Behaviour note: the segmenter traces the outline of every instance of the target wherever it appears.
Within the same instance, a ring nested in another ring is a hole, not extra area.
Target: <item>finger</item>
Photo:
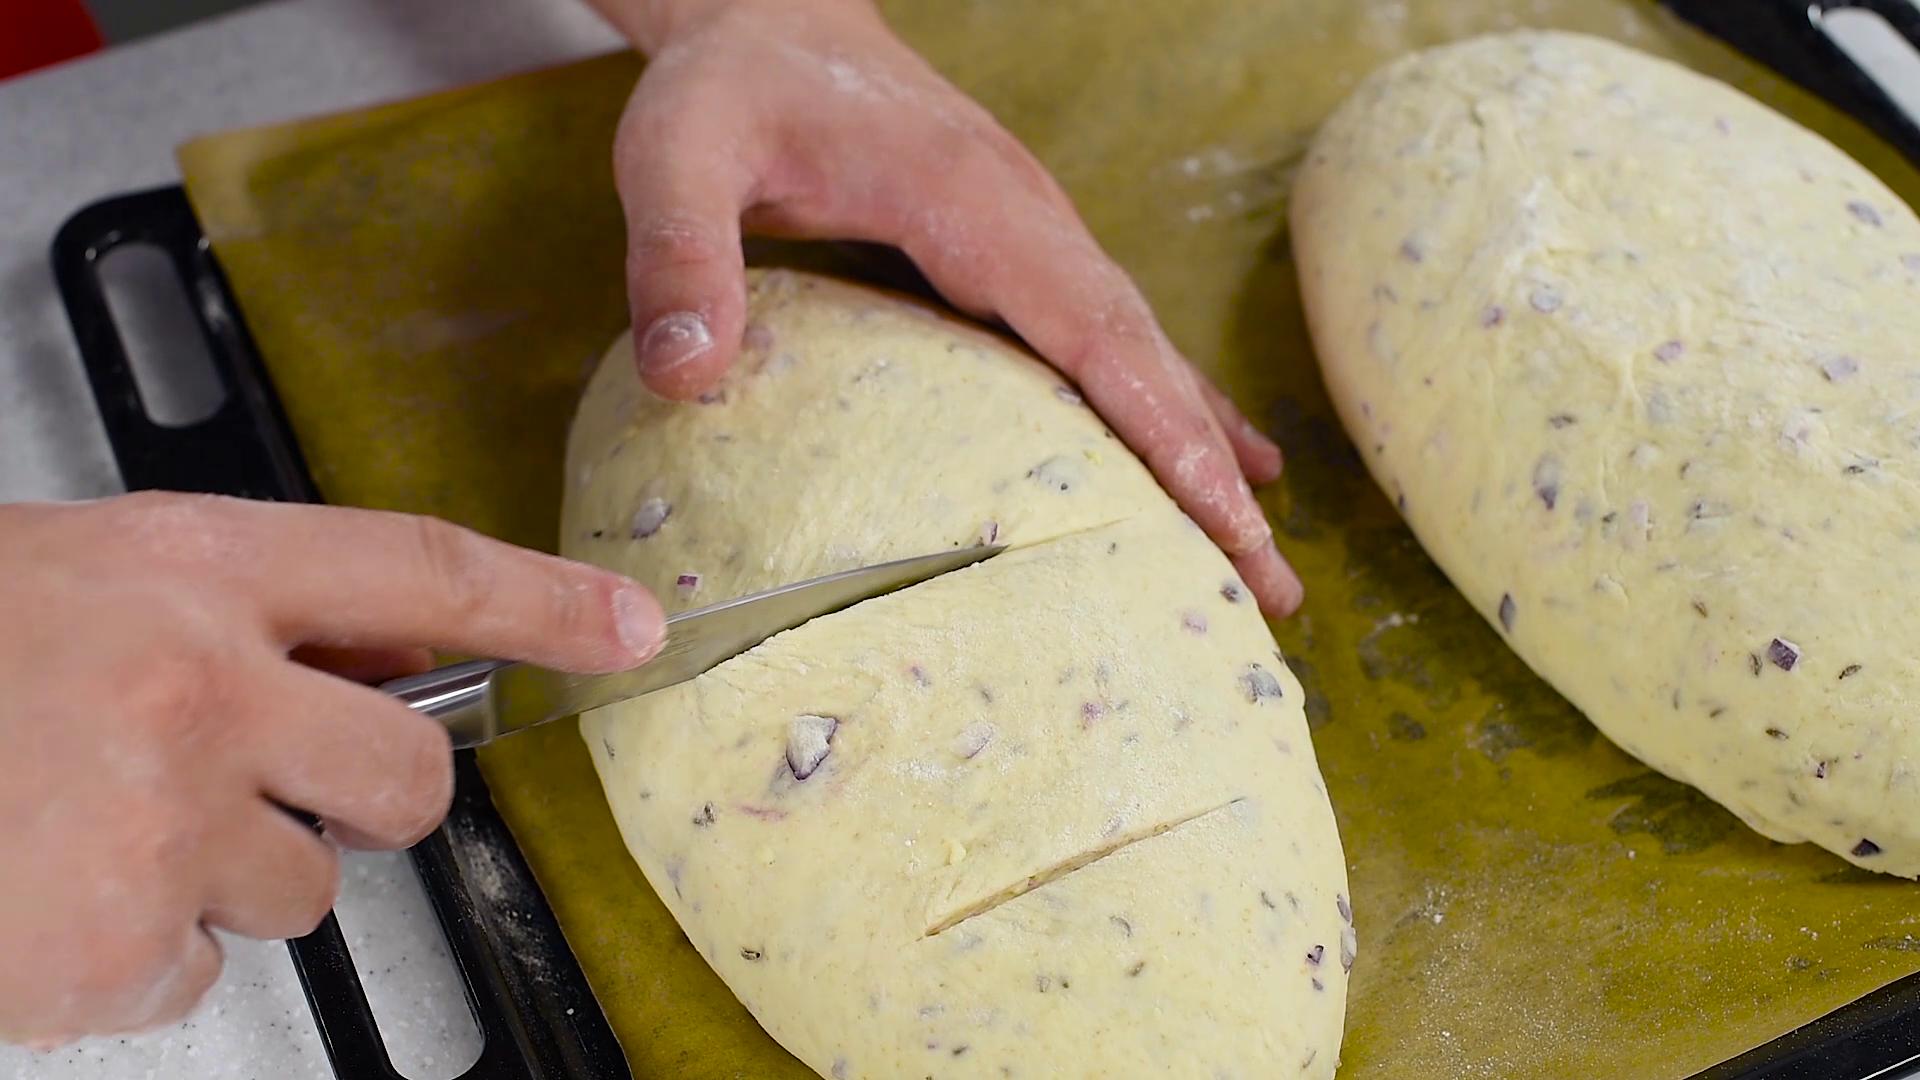
[[[1080,386],[1087,399],[1143,459],[1173,497],[1232,559],[1256,556],[1259,574],[1247,582],[1264,611],[1281,615],[1292,601],[1283,576],[1270,572],[1279,558],[1266,517],[1252,494],[1233,447],[1215,419],[1190,367],[1171,347],[1136,288],[1076,223],[1063,219],[1037,200],[1017,196],[996,201],[982,193],[996,188],[977,179],[948,188],[951,211],[916,215],[906,222],[904,249],[949,299],[997,315]],[[973,235],[994,237],[991,247],[968,241]]]
[[[1243,474],[1254,486],[1263,485],[1278,479],[1282,469],[1282,455],[1279,447],[1253,424],[1239,409],[1228,396],[1196,369],[1195,380],[1214,417],[1227,436]]]
[[[251,557],[220,562],[219,568],[264,614],[272,631],[290,647],[298,644],[385,649],[433,646],[467,654],[519,659],[574,671],[615,671],[635,666],[656,652],[664,638],[664,617],[656,600],[639,585],[607,571],[509,545],[433,518],[359,509],[222,500],[205,504],[209,528],[222,532]]]
[[[1274,617],[1287,617],[1297,611],[1304,599],[1304,589],[1299,577],[1276,548],[1269,544],[1249,553],[1232,559],[1235,569],[1254,596],[1259,599],[1263,612]]]
[[[249,937],[270,940],[297,937],[311,932],[331,909],[337,893],[339,862],[336,849],[321,835],[280,808],[255,798],[249,807],[226,824],[218,839],[222,856],[210,884],[203,920],[206,924]]]
[[[375,684],[403,676],[421,673],[430,669],[434,662],[432,651],[424,648],[386,648],[332,647],[308,644],[296,647],[289,658],[301,664],[353,682]]]
[[[278,804],[314,814],[324,820],[334,838],[375,849],[401,849],[412,845],[438,825],[450,805],[453,785],[450,741],[445,727],[383,693],[288,664],[280,671],[262,681],[254,700],[271,703],[277,714],[261,721],[272,725],[272,738],[258,739],[253,766],[261,792]]]
[[[628,235],[626,271],[637,361],[642,382],[657,394],[677,400],[695,399],[717,382],[736,357],[744,329],[746,296],[739,218],[754,186],[754,174],[734,153],[735,140],[715,137],[710,115],[703,129],[687,114],[671,114],[672,98],[664,105],[650,105],[624,119],[615,148],[616,185],[625,211]]]
[[[147,1029],[175,1022],[189,1015],[218,979],[223,964],[223,951],[218,942],[204,926],[196,923],[185,928],[177,957],[158,971],[151,981],[135,989],[131,1000],[125,1002],[123,1008],[113,1010],[96,1029],[117,1032]]]

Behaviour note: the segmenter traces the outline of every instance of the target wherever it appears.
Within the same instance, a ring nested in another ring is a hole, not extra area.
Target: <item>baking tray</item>
[[[127,488],[208,492],[282,501],[318,501],[318,492],[236,304],[182,189],[172,187],[109,198],[80,211],[61,228],[53,244],[53,267],[100,415]],[[493,804],[471,751],[456,755],[456,796],[447,824],[409,852],[465,985],[466,998],[483,1037],[483,1051],[461,1078],[630,1077],[628,1065],[540,890]],[[1853,7],[1877,12],[1910,42],[1920,44],[1920,13],[1906,0],[1855,0],[1806,3],[1793,0],[1668,0],[1664,6],[1852,114],[1915,163],[1920,163],[1920,129],[1814,23],[1825,10]],[[165,252],[190,301],[226,398],[200,422],[176,427],[158,423],[147,414],[100,282],[99,263],[115,247],[146,244]],[[1901,1075],[1902,1066],[1920,1064],[1920,974],[1894,983],[1761,1047],[1698,1074],[1694,1080],[1863,1080]],[[288,944],[332,1068],[341,1077],[397,1078],[336,919],[330,915],[313,934]]]

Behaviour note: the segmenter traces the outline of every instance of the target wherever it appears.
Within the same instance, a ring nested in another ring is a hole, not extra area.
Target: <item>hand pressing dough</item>
[[[1705,792],[1773,839],[1814,842],[1868,869],[1920,876],[1920,731],[1913,716],[1920,644],[1920,359],[1920,223],[1889,189],[1827,142],[1724,85],[1610,43],[1567,34],[1515,33],[1411,55],[1373,75],[1328,122],[1314,143],[1293,194],[1292,231],[1311,328],[1331,394],[1361,454],[1433,558],[1526,661],[1629,753]]]
[[[585,716],[581,726],[627,846],[695,946],[777,1041],[826,1077],[1332,1076],[1354,943],[1339,840],[1304,722],[1301,692],[1232,567],[1054,373],[999,338],[886,294],[798,274],[754,275],[746,353],[707,404],[665,404],[637,385],[629,339],[616,344],[589,385],[571,436],[563,550],[635,576],[680,610],[835,570],[992,539],[1013,548],[995,559],[799,627],[681,687]]]

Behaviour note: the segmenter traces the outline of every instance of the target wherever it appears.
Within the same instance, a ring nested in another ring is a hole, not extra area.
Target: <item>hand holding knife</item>
[[[477,746],[517,731],[636,697],[691,679],[779,634],[814,619],[991,558],[1005,549],[1000,546],[976,546],[843,571],[676,614],[667,619],[667,642],[656,656],[636,669],[605,675],[568,674],[518,662],[475,660],[448,665],[422,674],[389,681],[380,687],[417,711],[444,721],[457,749]]]

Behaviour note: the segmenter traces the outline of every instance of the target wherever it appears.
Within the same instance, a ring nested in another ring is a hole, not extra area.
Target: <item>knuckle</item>
[[[603,588],[590,581],[569,581],[562,579],[554,582],[547,592],[545,608],[545,621],[555,639],[567,641],[583,641],[611,640],[614,634],[611,622],[613,608],[612,599]]]
[[[111,869],[103,871],[100,884],[103,896],[139,896],[148,909],[149,918],[141,924],[150,927],[190,916],[188,895],[198,882],[196,864],[203,858],[201,840],[205,834],[204,823],[196,809],[190,808],[186,799],[173,792],[152,791],[115,800],[114,809],[130,819],[102,841],[102,848],[111,857]]]
[[[654,271],[703,264],[718,260],[724,252],[712,228],[692,214],[672,210],[659,212],[629,229],[628,246],[629,269]]]
[[[1060,349],[1059,361],[1068,372],[1093,372],[1105,366],[1119,363],[1153,340],[1150,320],[1123,305],[1116,303],[1094,308],[1072,325]]]
[[[183,865],[190,865],[200,846],[198,841],[203,831],[176,800],[161,799],[157,808],[158,822],[142,829],[128,842],[132,849],[130,863],[143,872],[148,880],[157,882],[171,880]]]
[[[1117,268],[1113,268],[1103,257],[1100,261],[1100,269],[1109,273],[1113,280],[1109,283],[1107,299],[1094,309],[1093,319],[1103,333],[1114,340],[1131,344],[1158,342],[1157,326],[1145,300]]]
[[[117,512],[137,516],[167,516],[178,513],[190,513],[197,512],[204,498],[177,492],[154,490],[142,490],[128,493],[108,501],[107,505]]]
[[[994,312],[1000,306],[994,302],[1006,276],[1002,273],[1006,257],[1005,248],[982,240],[990,231],[982,228],[977,214],[937,202],[911,211],[903,222],[901,247],[916,265],[926,270],[937,283],[942,294],[956,306],[977,314]]]
[[[937,175],[945,177],[960,190],[1007,191],[1010,181],[1017,192],[1027,195],[1043,195],[1051,202],[1053,191],[1052,181],[1044,166],[1017,138],[988,115],[975,122],[932,126],[927,132],[925,156]]]
[[[1219,542],[1224,551],[1232,557],[1239,557],[1259,553],[1270,540],[1271,532],[1262,518],[1241,508],[1230,510],[1227,520],[1222,527]]]
[[[409,519],[410,539],[421,580],[439,605],[453,618],[465,622],[475,620],[487,612],[495,582],[494,561],[480,537],[469,530],[434,518],[421,516]]]
[[[630,107],[617,125],[612,143],[612,156],[616,173],[622,175],[650,161],[659,150],[648,114]]]
[[[1129,284],[1115,287],[1106,302],[1092,307],[1084,334],[1091,344],[1105,354],[1117,358],[1124,355],[1139,355],[1158,352],[1161,345],[1158,327],[1144,301]]]
[[[1075,379],[1084,382],[1109,356],[1109,351],[1104,340],[1090,325],[1083,323],[1071,328],[1058,346],[1052,359],[1059,368]]]
[[[942,153],[943,162],[953,179],[967,189],[1004,190],[1008,163],[1003,150],[992,138],[979,131],[970,131],[957,135]]]
[[[1031,192],[1053,195],[1052,177],[1035,155],[1016,137],[996,122],[983,132],[982,141],[992,151],[1003,167],[1007,168]]]
[[[70,953],[77,958],[71,969],[71,978],[79,997],[97,1002],[110,1000],[128,987],[142,983],[151,971],[157,971],[162,961],[157,935],[149,932],[129,932],[123,931],[90,937],[84,946]]]
[[[333,846],[317,836],[303,842],[306,849],[300,860],[300,865],[293,878],[296,883],[288,902],[288,936],[303,936],[312,932],[335,906],[340,888],[339,854]]]
[[[617,176],[623,176],[651,167],[663,153],[669,153],[667,122],[672,110],[665,107],[675,95],[675,88],[659,79],[657,69],[652,65],[642,76],[642,92],[631,98],[616,126],[612,143],[612,156]]]
[[[635,94],[630,98],[616,126],[611,146],[616,170],[644,170],[686,148],[707,145],[712,141],[701,137],[702,129],[710,130],[715,118],[715,92],[725,93],[724,85],[713,83],[695,74],[693,78],[672,77],[680,66],[672,57],[654,57],[643,73]]]
[[[991,188],[994,175],[1004,171],[1005,163],[990,134],[993,125],[974,122],[931,123],[920,131],[918,151],[908,157],[925,167],[928,176],[938,178],[948,190],[969,190],[979,186]]]
[[[105,525],[116,539],[132,544],[150,557],[168,563],[198,563],[221,559],[232,545],[233,516],[227,500],[215,496],[149,491],[126,495],[110,501]]]
[[[344,830],[336,834],[347,846],[380,849],[400,849],[412,846],[432,832],[446,816],[452,800],[454,786],[450,737],[442,725],[402,709],[382,719],[391,734],[383,740],[381,782],[361,796],[353,809],[340,811]]]
[[[403,846],[411,846],[432,832],[445,817],[451,805],[454,785],[450,739],[444,727],[436,723],[416,723],[412,725],[419,731],[414,750],[409,759],[402,789],[403,799],[396,815],[396,840]]]
[[[224,696],[227,674],[213,652],[180,641],[158,646],[122,670],[122,677],[130,681],[120,699],[129,713],[128,719],[141,730],[186,744],[215,724],[218,701]]]
[[[193,999],[179,1000],[191,986],[182,987],[177,984],[191,981],[190,956],[183,951],[181,930],[189,924],[184,920],[176,922],[149,921],[139,928],[91,939],[76,970],[76,984],[82,995],[98,1003],[114,1024],[135,1025],[166,1020],[170,1015],[150,1010],[183,1010]]]
[[[222,972],[224,965],[224,952],[211,934],[202,931],[197,936],[194,944],[179,962],[181,966],[181,992],[171,1018],[176,1019],[192,1011],[201,998],[213,988]]]

